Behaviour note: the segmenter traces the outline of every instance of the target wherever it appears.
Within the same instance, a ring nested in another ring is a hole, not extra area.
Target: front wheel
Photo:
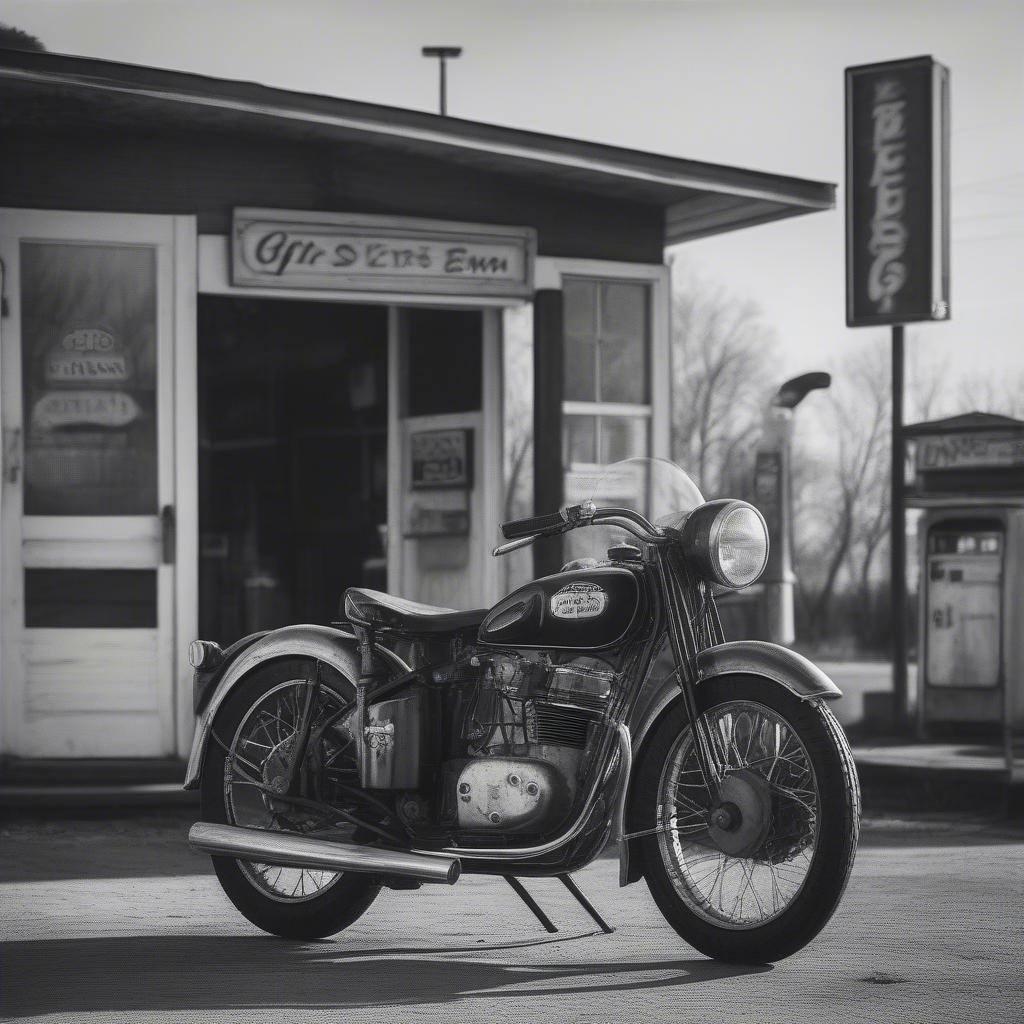
[[[857,847],[860,817],[859,783],[847,740],[831,711],[820,701],[801,701],[782,687],[752,676],[728,676],[701,684],[697,689],[698,708],[706,721],[724,773],[718,797],[713,799],[703,781],[686,712],[678,701],[656,724],[638,767],[632,830],[648,833],[641,839],[645,880],[665,918],[688,943],[712,958],[739,963],[764,963],[783,959],[808,944],[833,915],[847,883]]]

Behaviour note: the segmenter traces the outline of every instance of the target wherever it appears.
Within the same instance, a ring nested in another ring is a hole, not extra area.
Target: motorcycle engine
[[[463,694],[464,709],[458,724],[466,756],[445,762],[443,817],[463,830],[543,833],[558,827],[573,809],[588,746],[612,692],[615,676],[609,665],[594,657],[578,657],[555,664],[542,655],[532,658],[513,653],[484,655],[477,659],[482,670],[470,691]]]

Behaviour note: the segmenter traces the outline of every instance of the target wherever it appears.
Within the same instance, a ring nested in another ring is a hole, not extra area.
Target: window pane
[[[603,337],[618,335],[643,336],[646,332],[646,303],[647,287],[641,284],[614,282],[608,282],[602,285],[601,318],[601,333]]]
[[[649,400],[649,374],[647,364],[647,345],[644,337],[637,336],[615,340],[602,339],[600,346],[600,401],[636,404],[647,404]]]
[[[21,244],[23,393],[26,423],[24,512],[28,515],[114,515],[155,514],[157,505],[156,398],[156,273],[153,247],[26,242]]]
[[[24,578],[25,588],[25,627],[30,628],[155,628],[157,624],[157,574],[155,569],[130,570],[26,569]]]
[[[649,419],[645,417],[617,417],[601,416],[599,423],[599,450],[600,462],[606,465],[610,463],[648,454],[648,431]]]
[[[563,392],[565,400],[574,401],[593,401],[597,398],[595,369],[596,359],[596,346],[593,338],[582,338],[567,335],[564,345],[564,371]]]
[[[566,416],[564,419],[566,440],[563,453],[564,461],[567,466],[582,463],[594,464],[597,460],[596,433],[596,417],[590,416]]]
[[[648,287],[642,284],[622,283],[604,283],[602,287],[602,297],[600,334],[599,401],[645,404],[649,401],[649,369],[648,365],[649,335],[647,321]]]
[[[597,282],[575,279],[568,279],[563,282],[564,319],[564,330],[567,335],[585,336],[594,337],[597,332],[596,316],[597,308]]]

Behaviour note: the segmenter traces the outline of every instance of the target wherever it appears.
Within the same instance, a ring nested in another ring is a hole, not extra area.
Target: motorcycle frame
[[[697,710],[696,687],[711,676],[748,673],[783,686],[802,699],[833,699],[842,695],[833,682],[815,666],[790,650],[758,641],[726,642],[709,583],[692,576],[675,536],[662,533],[631,509],[596,509],[588,523],[620,526],[642,541],[648,591],[655,590],[652,627],[643,638],[626,642],[633,679],[606,716],[605,731],[592,765],[590,787],[575,818],[557,836],[538,844],[521,847],[408,846],[413,853],[460,858],[467,873],[552,877],[577,870],[596,858],[614,836],[620,843],[620,885],[634,881],[638,875],[629,869],[631,840],[626,830],[634,760],[655,721],[679,700],[697,740],[698,762],[711,792],[716,793],[721,774],[714,745]],[[375,635],[394,631],[341,630],[309,625],[288,627],[258,637],[248,646],[235,649],[232,664],[218,666],[218,679],[201,712],[185,781],[185,789],[197,787],[216,712],[230,691],[256,666],[277,656],[303,656],[327,663],[351,681],[364,703],[412,684],[426,666],[410,667]],[[648,686],[651,669],[667,638],[675,667],[667,677],[653,683],[654,695],[641,710],[638,699]],[[386,682],[375,684],[388,670],[393,674]],[[635,740],[628,723],[638,727]]]

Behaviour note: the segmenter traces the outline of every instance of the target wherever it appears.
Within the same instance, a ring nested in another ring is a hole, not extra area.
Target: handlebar
[[[506,540],[513,540],[537,535],[566,527],[569,522],[569,517],[562,512],[547,514],[510,521],[501,525],[500,529]]]
[[[540,537],[559,534],[583,525],[612,525],[622,528],[644,542],[654,544],[664,543],[667,539],[643,515],[629,508],[596,508],[590,501],[578,505],[568,506],[559,512],[510,521],[501,525],[501,533],[510,543],[497,546],[492,553],[497,556],[517,549]]]

